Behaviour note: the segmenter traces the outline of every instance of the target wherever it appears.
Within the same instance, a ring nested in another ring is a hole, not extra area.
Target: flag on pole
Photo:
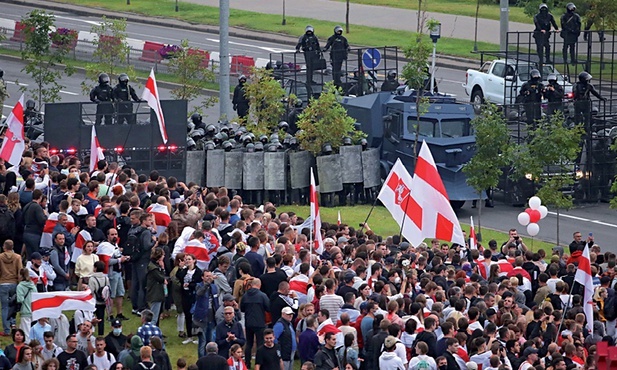
[[[92,312],[95,311],[95,306],[96,302],[95,298],[89,289],[84,291],[60,291],[41,293],[32,293],[32,301],[31,305],[32,313],[32,319],[37,320],[41,318],[59,318],[63,311],[71,311],[80,310]]]
[[[164,117],[160,102],[160,98],[155,78],[154,69],[151,69],[150,75],[146,83],[145,88],[142,95],[142,99],[146,100],[149,106],[155,113],[157,117],[158,122],[161,135],[164,143],[166,144],[168,140],[165,123],[164,121]]]
[[[24,96],[23,93],[17,104],[16,104],[6,120],[7,128],[0,152],[0,157],[12,165],[19,166],[21,161],[22,155],[25,149],[24,134],[24,123],[23,119],[24,103]]]
[[[583,306],[583,311],[587,320],[586,326],[590,333],[593,333],[593,321],[594,323],[593,312],[594,305],[593,298],[594,289],[591,271],[591,265],[589,247],[586,245],[584,249],[577,268],[574,281],[579,283],[584,287]]]
[[[337,226],[339,226],[340,228],[341,222],[342,224],[340,210],[338,211]]]
[[[422,224],[421,228],[423,238],[434,238],[460,244],[458,245],[465,246],[465,241],[462,229],[455,213],[451,205],[444,185],[442,181],[427,143],[424,141],[422,145],[418,156],[411,188],[411,194],[416,200],[422,212]],[[417,193],[418,197],[414,197]]]
[[[472,216],[470,216],[470,224],[469,243],[469,248],[472,249],[478,249],[477,246],[477,240]]]
[[[398,158],[383,185],[378,197],[391,214],[395,220],[402,229],[402,235],[414,246],[418,246],[424,239],[422,235],[423,219],[423,214],[422,209],[415,198],[412,196],[411,189],[412,177]]]
[[[105,160],[103,149],[100,144],[97,136],[95,127],[93,124],[91,134],[90,162],[89,169],[91,173],[97,168],[97,164],[99,160]]]
[[[323,253],[323,242],[321,234],[321,220],[319,210],[315,180],[312,167],[311,169],[310,190],[310,214],[313,221],[312,233],[313,237],[313,242],[315,246],[315,252],[320,255]]]

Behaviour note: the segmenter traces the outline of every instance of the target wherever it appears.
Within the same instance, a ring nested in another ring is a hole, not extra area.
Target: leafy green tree
[[[332,82],[328,82],[324,86],[323,90],[318,99],[311,98],[307,108],[302,112],[298,118],[297,125],[300,131],[297,135],[298,141],[301,147],[317,156],[322,152],[322,148],[324,144],[329,143],[332,147],[333,151],[337,152],[342,143],[343,138],[349,136],[354,141],[358,140],[365,136],[364,133],[355,129],[355,120],[347,114],[346,110],[339,102],[341,94]]]
[[[285,97],[285,91],[279,82],[273,78],[271,70],[262,69],[254,69],[250,79],[245,85],[245,90],[250,100],[249,117],[247,122],[243,122],[246,126],[248,130],[257,136],[264,135],[268,135],[277,129],[278,124],[285,111],[285,105],[283,101]]]
[[[92,26],[91,32],[98,36],[93,42],[94,50],[92,54],[92,62],[86,66],[86,76],[90,83],[86,81],[82,82],[82,91],[87,95],[92,88],[98,84],[98,77],[100,73],[107,73],[110,77],[112,83],[119,74],[126,73],[133,82],[137,80],[133,66],[126,64],[130,51],[130,47],[127,41],[126,23],[126,19],[110,19],[103,16],[100,23]]]
[[[19,87],[22,92],[27,92],[37,97],[39,110],[44,102],[55,102],[61,100],[59,92],[65,87],[60,82],[64,73],[69,76],[74,73],[74,67],[66,66],[63,70],[57,67],[64,62],[69,49],[62,47],[52,47],[52,40],[50,36],[54,28],[55,19],[54,15],[37,9],[32,11],[23,19],[25,42],[21,54],[22,59],[26,63],[21,71],[30,75],[35,82],[34,86],[30,88],[26,86]],[[55,34],[53,41],[58,44],[63,44],[67,36]]]
[[[204,55],[189,47],[188,40],[184,39],[181,43],[181,49],[173,53],[168,65],[169,71],[178,78],[178,87],[174,88],[171,92],[174,99],[193,101],[201,99],[192,112],[189,112],[189,116],[194,113],[197,112],[203,115],[204,110],[213,105],[218,99],[215,97],[206,97],[202,94],[202,90],[208,87],[209,83],[214,82],[216,78],[214,72],[210,69],[204,67]]]
[[[577,7],[577,13],[584,19],[583,28],[587,23],[589,29],[593,25],[594,28],[600,30],[604,29],[607,30],[617,28],[617,2],[613,0],[579,0],[574,2]],[[572,0],[556,0],[549,2],[542,0],[529,0],[522,2],[524,5],[524,12],[531,17],[537,13],[540,4],[545,2],[549,5],[549,9],[555,17],[559,25],[560,16],[565,12],[565,8],[568,3],[573,2]]]
[[[583,125],[578,125],[570,129],[564,123],[564,116],[559,112],[549,119],[538,121],[538,125],[529,132],[528,144],[514,148],[513,158],[515,169],[514,174],[519,178],[523,176],[529,176],[541,186],[536,195],[542,199],[543,204],[556,208],[557,216],[557,243],[559,243],[559,209],[570,209],[573,205],[572,196],[563,192],[564,188],[573,187],[575,180],[575,162],[581,151],[581,140],[584,133]]]
[[[509,165],[510,157],[509,134],[506,121],[496,105],[488,104],[480,115],[474,118],[471,122],[476,138],[475,153],[469,162],[464,165],[463,170],[467,177],[467,183],[475,189],[479,195],[486,189],[497,186],[500,177],[503,173],[503,168]],[[478,214],[479,212],[479,232],[481,232],[481,215],[482,201],[479,201]]]

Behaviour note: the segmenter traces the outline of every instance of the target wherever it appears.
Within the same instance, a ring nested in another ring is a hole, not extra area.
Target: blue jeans
[[[135,262],[132,266],[132,288],[131,297],[132,308],[136,310],[142,310],[146,308],[145,296],[146,284],[147,267],[147,263]]]
[[[205,348],[207,343],[210,342],[215,341],[214,335],[216,326],[214,322],[210,322],[206,323],[200,323],[199,327],[203,330],[198,334],[198,358],[205,356]],[[197,321],[193,323],[198,324]]]
[[[157,325],[158,325],[158,321],[160,314],[162,306],[162,302],[152,302],[148,305],[150,305],[150,309],[153,313],[153,315],[152,324]]]
[[[9,297],[15,294],[16,290],[17,284],[0,284],[0,298],[2,321],[4,333],[10,333],[11,329],[11,325],[15,325],[15,318],[8,319],[9,307]]]
[[[26,247],[27,258],[29,259],[32,253],[37,252],[39,251],[39,247],[41,239],[41,234],[38,234],[26,232],[23,235],[23,240]]]

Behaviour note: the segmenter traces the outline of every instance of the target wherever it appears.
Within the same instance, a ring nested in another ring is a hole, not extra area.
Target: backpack
[[[94,363],[94,353],[89,356],[90,358],[90,363]],[[106,352],[107,359],[110,363],[111,361],[111,357],[109,352]],[[55,358],[55,353],[54,356]]]
[[[431,369],[431,367],[427,361],[423,359],[416,364],[415,369],[415,370],[426,369]]]
[[[13,239],[15,235],[15,219],[13,214],[8,208],[0,208],[0,237],[9,239]]]
[[[95,279],[97,283],[98,287],[95,292],[95,296],[98,303],[100,301],[107,302],[110,298],[110,288],[108,284],[101,286],[99,279]]]
[[[119,240],[118,243],[120,247],[124,248],[128,235],[129,231],[131,227],[130,218],[127,216],[118,216],[120,217],[116,217],[115,223],[118,231],[118,236]]]
[[[252,288],[252,282],[254,278],[255,277],[248,277],[243,281],[242,285],[239,290],[239,294],[240,296],[244,295],[245,292]]]
[[[22,307],[22,303],[17,302],[17,293],[16,293],[12,295],[11,295],[8,300],[9,303],[8,308],[9,309],[8,313],[8,317],[11,318],[15,318],[18,312],[19,314],[20,312]],[[30,288],[24,297],[24,301],[27,298],[31,291]]]
[[[608,297],[606,301],[605,300],[603,309],[604,313],[604,317],[605,317],[607,321],[612,321],[616,319],[617,319],[617,298],[616,294],[611,295],[613,296]]]
[[[141,247],[141,242],[140,237],[144,230],[143,228],[139,227],[139,231],[134,231],[130,230],[127,237],[125,246],[123,250],[123,254],[130,256],[132,262],[139,260],[143,254]]]
[[[550,301],[552,305],[554,310],[561,310],[563,305],[562,306],[562,301],[559,296],[560,295],[552,293],[547,296],[546,300]]]

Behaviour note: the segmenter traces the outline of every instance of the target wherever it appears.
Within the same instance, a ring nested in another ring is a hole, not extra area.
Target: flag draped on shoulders
[[[78,257],[82,254],[85,243],[92,240],[91,234],[87,231],[86,230],[82,230],[77,234],[76,239],[73,248],[71,260],[71,262],[76,262]]]
[[[147,212],[153,215],[157,231],[157,236],[164,232],[171,221],[171,218],[167,206],[156,203],[147,208]]]

